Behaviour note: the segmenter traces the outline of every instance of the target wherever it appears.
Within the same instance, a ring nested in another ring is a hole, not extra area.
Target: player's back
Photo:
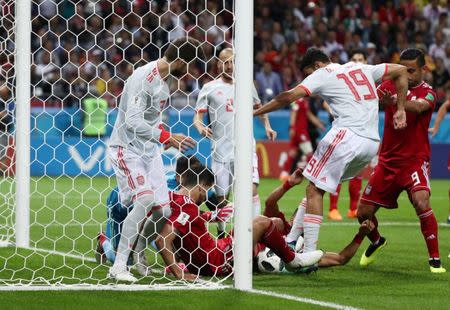
[[[328,102],[333,113],[334,119],[333,126],[347,128],[359,135],[370,139],[379,140],[378,125],[378,97],[376,91],[376,81],[380,80],[385,73],[387,64],[383,64],[375,66],[362,64],[362,63],[349,62],[343,65],[332,63],[324,67],[317,70],[303,81],[301,85],[311,94],[316,94],[321,96]]]
[[[149,155],[155,150],[157,141],[151,141],[139,137],[135,133],[129,120],[135,117],[142,118],[149,125],[156,128],[161,122],[161,108],[167,100],[169,95],[169,90],[167,84],[160,76],[157,67],[157,62],[153,61],[136,69],[125,82],[118,109],[118,114],[111,137],[110,144],[112,146],[132,147],[139,152],[143,152]]]
[[[422,113],[406,112],[407,120],[407,127],[401,131],[394,128],[393,120],[393,116],[396,110],[396,105],[389,105],[384,108],[385,112],[384,133],[379,156],[380,162],[388,163],[397,165],[407,165],[413,160],[419,160],[430,161],[430,147],[428,134],[428,130],[435,104],[436,95],[432,88],[427,83],[422,82],[419,86],[409,88],[407,95],[407,100],[411,100],[424,99],[430,104],[430,108]],[[396,98],[396,91],[395,84],[391,81],[386,81],[380,85],[378,89],[380,93],[389,92]]]

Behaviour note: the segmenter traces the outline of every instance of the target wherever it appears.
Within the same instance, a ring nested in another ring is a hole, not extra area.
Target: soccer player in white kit
[[[397,129],[402,129],[406,127],[406,116],[404,108],[408,85],[407,71],[404,66],[393,64],[368,65],[360,63],[350,62],[343,65],[332,63],[327,55],[317,48],[310,48],[306,53],[301,64],[301,69],[307,76],[302,83],[290,90],[277,95],[272,101],[255,111],[253,115],[260,115],[286,106],[299,98],[314,95],[318,95],[328,102],[335,118],[331,129],[321,141],[303,173],[310,182],[306,190],[307,202],[306,212],[304,218],[304,251],[316,250],[321,222],[323,217],[323,196],[325,192],[335,193],[338,185],[341,181],[354,177],[377,153],[380,138],[378,131],[378,100],[375,82],[383,80],[394,79],[398,91],[397,108],[394,118],[394,124]]]
[[[161,121],[161,111],[170,95],[167,80],[171,77],[179,78],[185,75],[187,71],[187,64],[199,57],[203,59],[203,51],[198,41],[191,38],[180,38],[170,43],[162,58],[158,59],[136,69],[126,81],[120,101],[118,116],[111,137],[108,154],[115,172],[122,205],[127,206],[133,203],[134,207],[123,222],[122,234],[117,250],[117,256],[114,264],[109,271],[109,276],[119,281],[133,282],[137,280],[127,269],[127,263],[130,253],[147,216],[154,223],[163,221],[170,216],[169,199],[168,191],[160,149],[160,143],[184,151],[195,146],[194,140],[182,134],[171,134],[163,128]]]
[[[217,79],[205,84],[200,91],[197,101],[196,108],[196,113],[194,117],[194,125],[201,134],[211,140],[212,144],[212,170],[216,177],[216,184],[215,189],[219,204],[227,199],[233,182],[234,168],[234,121],[235,117],[234,112],[234,89],[233,72],[234,68],[233,61],[234,54],[232,48],[226,48],[219,53],[218,70],[222,75]],[[253,218],[260,214],[261,207],[257,187],[259,183],[258,164],[255,142],[253,138],[254,151],[253,154]],[[270,140],[276,139],[276,133],[271,127],[268,117],[265,114],[261,119],[264,125],[267,136]],[[255,88],[253,86],[253,105],[260,105],[260,100]],[[206,127],[203,121],[205,113],[208,113],[210,125]],[[224,229],[219,226],[219,233]]]

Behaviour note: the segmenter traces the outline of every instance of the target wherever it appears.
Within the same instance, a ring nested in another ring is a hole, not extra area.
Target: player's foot
[[[339,209],[334,209],[330,211],[329,211],[328,215],[328,219],[332,220],[333,221],[342,221],[342,217],[338,210]]]
[[[352,219],[357,218],[357,210],[349,210],[347,214],[347,218]]]
[[[445,273],[446,271],[446,269],[442,267],[440,259],[430,259],[429,262],[430,267],[430,271],[433,273]]]
[[[317,263],[322,257],[324,253],[324,252],[320,250],[315,250],[317,251],[313,251],[305,253],[295,253],[295,258],[290,262],[285,264],[285,266],[288,271],[295,272],[299,271],[302,267],[312,266],[313,265]]]
[[[288,180],[290,176],[290,174],[288,172],[284,171],[283,170],[280,174],[279,179],[282,182],[284,182]]]
[[[133,267],[141,276],[146,277],[150,275],[151,273],[151,269],[149,265],[145,254],[143,250],[139,253],[133,253],[133,259],[134,263]]]
[[[114,265],[109,269],[108,276],[108,277],[117,281],[122,282],[128,282],[132,283],[138,281],[138,279],[132,275],[130,271],[128,270],[126,266],[120,266],[118,267]]]
[[[95,258],[97,263],[100,264],[105,264],[107,261],[106,254],[105,256],[104,250],[102,244],[106,237],[102,232],[98,234],[97,239],[97,245],[95,251]]]
[[[375,244],[370,244],[366,251],[362,254],[360,261],[360,265],[363,266],[367,266],[373,263],[377,254],[382,248],[386,246],[387,242],[385,238],[384,237],[380,237],[379,241]]]

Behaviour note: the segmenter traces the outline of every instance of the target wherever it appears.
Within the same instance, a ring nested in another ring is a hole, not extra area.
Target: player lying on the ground
[[[280,211],[278,202],[291,188],[300,184],[303,180],[302,169],[296,169],[285,182],[274,190],[273,191],[266,200],[266,206],[264,211],[264,215],[270,218],[278,218],[282,220],[277,222],[283,226],[278,228],[286,233],[286,242],[293,248],[299,248],[296,242],[303,233],[303,225],[306,203],[307,203],[306,198],[303,199],[293,216],[293,219],[287,223],[284,213]],[[370,233],[374,226],[372,222],[367,220],[360,224],[358,232],[350,243],[342,250],[338,253],[332,252],[325,252],[323,256],[318,263],[318,267],[328,267],[345,265],[354,256],[365,236]]]
[[[225,205],[227,202],[234,178],[234,121],[235,117],[234,108],[234,91],[235,87],[233,79],[234,64],[233,61],[234,54],[232,48],[225,48],[220,52],[217,64],[218,70],[221,74],[219,78],[205,84],[200,91],[198,97],[196,105],[196,113],[193,120],[194,125],[201,135],[210,139],[211,143],[212,163],[211,168],[215,175],[216,179],[215,189],[219,200]],[[255,140],[253,139],[248,143],[253,143],[253,171],[252,175],[253,191],[253,217],[260,215],[261,211],[260,200],[257,189],[259,182],[258,163]],[[271,127],[268,117],[265,115],[260,117],[264,125],[268,140],[274,140],[276,137],[276,133]],[[252,101],[245,104],[260,105],[260,100],[254,85],[253,88]],[[210,123],[206,126],[203,121],[206,113]],[[224,227],[221,227],[222,232],[218,234],[223,236]]]
[[[372,243],[361,257],[360,264],[365,266],[373,262],[378,251],[386,245],[386,239],[379,234],[377,227],[378,222],[375,214],[380,207],[391,209],[398,207],[397,200],[402,191],[406,191],[419,219],[422,233],[428,250],[430,271],[434,273],[442,273],[446,271],[441,265],[438,241],[438,225],[430,204],[430,194],[431,190],[429,180],[430,145],[428,135],[428,130],[436,100],[436,95],[433,89],[423,79],[426,72],[425,55],[420,49],[411,48],[403,51],[400,56],[400,64],[407,68],[408,78],[408,93],[405,105],[407,121],[407,128],[403,130],[395,130],[392,121],[396,112],[396,102],[398,95],[398,88],[390,81],[383,82],[378,89],[379,95],[385,108],[384,134],[379,154],[379,161],[363,193],[358,209],[358,217],[361,222],[369,218],[375,223],[375,228],[368,236]]]
[[[165,263],[178,279],[195,280],[199,275],[210,276],[224,276],[230,274],[233,265],[232,238],[228,237],[221,239],[216,239],[208,232],[205,219],[201,216],[199,206],[206,198],[206,192],[214,184],[214,176],[210,170],[206,168],[199,173],[189,171],[184,174],[181,180],[181,187],[178,193],[174,193],[171,203],[172,209],[172,214],[157,237],[156,242]],[[319,250],[301,254],[293,251],[286,243],[281,233],[270,218],[263,216],[257,216],[253,221],[253,246],[260,242],[269,248],[284,261],[288,270],[295,271],[304,266],[309,266],[318,262],[324,253]],[[174,252],[181,258],[187,268],[188,272],[183,271],[177,263]]]
[[[108,196],[106,205],[107,209],[107,220],[105,233],[100,233],[97,238],[97,247],[95,252],[95,256],[98,263],[106,263],[107,261],[114,264],[117,248],[121,234],[122,224],[127,215],[133,208],[133,204],[126,206],[122,205],[120,201],[118,188],[116,186]],[[180,175],[187,170],[201,165],[201,162],[194,156],[182,156],[177,159],[175,172],[171,171],[166,173],[167,184],[169,191],[174,191],[179,187],[180,179]],[[145,276],[144,269],[147,274],[149,271],[145,256],[137,258],[139,252],[147,247],[149,240],[145,240],[145,243],[141,244],[147,236],[140,236],[136,245],[138,249],[135,248],[133,252],[133,260],[129,260],[129,264],[134,263],[137,270],[140,274]],[[213,188],[208,191],[208,198],[205,204],[211,210],[215,210],[217,202]]]
[[[301,84],[288,91],[281,93],[261,108],[254,112],[255,116],[279,109],[302,97],[313,95],[318,95],[328,102],[335,117],[331,129],[321,141],[303,173],[310,182],[306,191],[308,202],[304,222],[305,252],[316,250],[323,216],[323,197],[325,192],[335,193],[339,183],[355,176],[368,164],[377,153],[380,139],[378,129],[378,99],[375,82],[394,79],[398,88],[398,109],[394,116],[395,128],[400,129],[406,127],[406,117],[404,109],[408,82],[406,68],[397,64],[381,64],[375,66],[352,62],[343,65],[332,63],[329,57],[318,48],[309,48],[302,60],[301,69],[307,76]]]

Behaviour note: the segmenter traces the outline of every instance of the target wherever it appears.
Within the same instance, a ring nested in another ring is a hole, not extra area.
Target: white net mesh
[[[0,248],[0,285],[37,284],[109,284],[108,269],[111,265],[106,255],[99,255],[103,265],[95,261],[97,243],[107,237],[114,250],[118,242],[119,218],[123,219],[129,210],[117,210],[112,201],[118,197],[110,192],[117,186],[113,168],[121,168],[108,153],[108,145],[113,127],[120,110],[119,104],[125,81],[136,69],[162,56],[169,42],[188,36],[199,40],[206,56],[204,63],[191,63],[188,72],[183,78],[171,80],[169,101],[160,106],[163,126],[170,132],[181,132],[198,140],[194,153],[204,163],[210,160],[211,152],[209,140],[201,136],[193,126],[194,111],[199,91],[204,84],[219,77],[217,52],[231,46],[233,17],[231,1],[160,1],[132,0],[64,1],[36,0],[32,1],[31,82],[31,146],[30,249],[25,249],[14,246],[14,126],[14,1],[2,1],[2,16],[0,24],[0,94],[1,108],[6,113],[0,122],[0,170],[3,175],[0,179],[0,245],[5,246]],[[160,250],[151,245],[149,240],[143,251],[152,270],[150,276],[144,277],[133,271],[143,284],[180,284],[165,269]],[[164,152],[163,159],[166,171],[173,170],[180,153],[172,148]],[[209,282],[222,282],[228,276],[213,276],[203,278]],[[141,193],[133,192],[132,201]],[[139,175],[133,180],[140,185]],[[136,265],[131,258],[128,265]],[[97,238],[102,230],[105,234]]]

